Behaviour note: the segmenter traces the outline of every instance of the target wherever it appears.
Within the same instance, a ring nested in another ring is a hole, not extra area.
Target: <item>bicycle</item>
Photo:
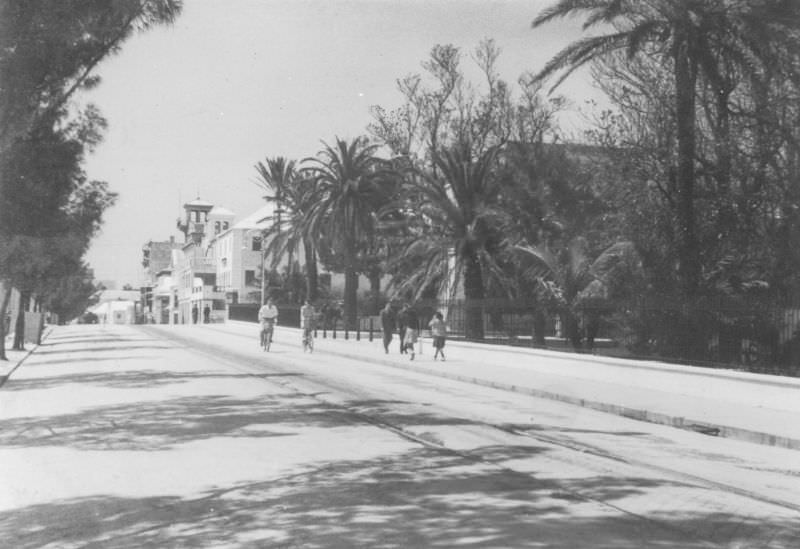
[[[261,346],[264,351],[269,351],[271,345],[274,332],[274,320],[268,319],[262,325],[260,336],[260,342]]]

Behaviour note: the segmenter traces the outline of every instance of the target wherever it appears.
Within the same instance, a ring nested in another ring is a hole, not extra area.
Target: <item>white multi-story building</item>
[[[264,259],[262,248],[261,233],[271,225],[274,208],[272,204],[267,204],[256,211],[215,236],[210,243],[215,258],[217,281],[220,290],[224,291],[229,303],[259,303],[261,299],[262,270],[261,266]]]
[[[233,212],[198,199],[184,205],[185,213],[184,221],[178,219],[177,226],[184,234],[186,240],[178,253],[173,253],[171,284],[174,288],[169,319],[171,323],[198,323],[210,320],[224,319],[225,295],[217,283],[216,261],[210,243],[217,234],[229,228],[235,217]]]

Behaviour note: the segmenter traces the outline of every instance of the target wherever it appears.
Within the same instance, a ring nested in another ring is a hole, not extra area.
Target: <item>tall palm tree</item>
[[[309,215],[316,199],[313,182],[299,175],[295,167],[295,162],[282,157],[266,158],[266,163],[259,162],[256,167],[259,177],[256,183],[266,191],[265,200],[276,204],[276,213],[271,227],[264,231],[262,238],[262,245],[266,245],[265,255],[272,257],[272,268],[276,267],[284,257],[288,256],[290,276],[293,265],[293,258],[302,244],[305,259],[306,275],[306,297],[314,302],[318,297],[317,255],[314,235],[310,231]]]
[[[790,2],[778,2],[783,8],[777,9],[768,2],[748,2],[737,0],[561,0],[542,12],[531,24],[534,28],[558,18],[585,13],[584,29],[599,26],[612,29],[611,33],[583,38],[566,47],[548,62],[536,78],[543,79],[563,69],[556,86],[579,67],[618,51],[626,51],[630,59],[640,54],[666,58],[671,64],[675,97],[677,160],[675,176],[678,191],[677,212],[679,223],[679,273],[685,291],[691,296],[698,288],[700,277],[700,251],[696,234],[694,213],[696,96],[698,77],[703,74],[711,83],[721,84],[720,57],[723,53],[729,62],[734,61],[748,71],[769,52],[764,43],[783,35],[774,33],[775,28],[797,25],[799,9]]]
[[[336,254],[342,254],[345,277],[344,304],[345,320],[350,328],[355,325],[357,318],[357,293],[359,265],[358,256],[360,251],[376,230],[378,208],[388,200],[383,183],[387,175],[382,160],[374,155],[378,145],[370,145],[366,138],[360,137],[348,142],[337,137],[333,146],[323,142],[323,148],[316,158],[307,158],[305,172],[313,183],[317,198],[309,213],[309,227],[313,234],[323,235]]]
[[[483,319],[480,301],[486,297],[487,278],[504,279],[502,269],[497,261],[500,240],[495,230],[497,218],[503,214],[499,209],[500,181],[495,172],[499,147],[490,148],[476,157],[468,144],[461,144],[445,150],[435,159],[437,170],[436,175],[419,171],[409,183],[407,191],[418,224],[398,262],[406,267],[407,277],[401,288],[414,289],[417,296],[435,284],[448,285],[451,280],[463,280],[464,293],[467,300],[466,321],[466,336],[472,338],[483,338]],[[452,255],[455,260],[455,273],[448,277],[444,276]]]

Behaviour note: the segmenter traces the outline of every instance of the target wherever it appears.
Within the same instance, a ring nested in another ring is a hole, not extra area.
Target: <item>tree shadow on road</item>
[[[65,354],[84,353],[110,352],[115,351],[143,351],[173,349],[179,348],[173,345],[155,345],[151,344],[145,345],[140,345],[132,344],[130,345],[115,345],[111,346],[95,345],[87,348],[69,349],[64,349],[59,346],[51,350],[38,350],[34,351],[35,356],[58,354],[59,355]]]
[[[78,413],[29,418],[10,419],[0,423],[0,446],[9,448],[20,447],[56,446],[87,450],[147,450],[151,451],[166,450],[183,443],[219,437],[258,437],[286,435],[286,427],[298,426],[333,427],[352,424],[352,419],[338,408],[305,398],[301,395],[284,395],[273,397],[266,395],[256,400],[241,400],[223,396],[198,396],[178,398],[164,401],[144,401],[126,404],[86,408]],[[269,426],[282,426],[281,430],[270,431]]]
[[[728,546],[750,547],[773,541],[771,547],[792,547],[791,536],[800,529],[800,521],[784,519],[765,525],[750,517],[673,509],[660,514],[655,520],[621,512],[612,506],[616,495],[646,490],[642,478],[605,478],[574,481],[569,488],[572,498],[563,497],[564,485],[467,460],[451,453],[421,447],[371,459],[325,461],[279,477],[219,487],[193,496],[156,495],[148,497],[98,496],[37,505],[0,513],[0,537],[17,549],[48,547],[222,547],[384,548],[409,547],[639,549],[649,547],[690,549],[709,546],[709,541]],[[581,494],[587,487],[610,506],[584,499]],[[598,494],[596,488],[601,483],[609,493]]]
[[[69,384],[79,384],[100,386],[118,389],[131,389],[155,387],[170,384],[184,383],[201,380],[244,379],[262,377],[304,377],[302,373],[262,374],[236,373],[226,373],[222,371],[193,371],[189,372],[169,371],[154,369],[136,369],[134,370],[123,370],[81,373],[42,377],[18,379],[13,378],[3,387],[3,391],[17,391],[49,389]],[[139,357],[105,358],[99,357],[91,360],[104,361],[156,359],[156,357]],[[47,364],[66,364],[73,361],[54,361]],[[28,369],[33,368],[41,363],[26,365]],[[73,362],[84,362],[88,359],[80,359]]]
[[[148,337],[125,337],[116,335],[105,337],[96,337],[54,336],[50,335],[38,346],[44,348],[59,346],[77,344],[89,346],[96,344],[103,344],[125,342],[125,343],[132,342],[145,344],[155,342],[159,342],[163,343],[163,339],[152,338]]]

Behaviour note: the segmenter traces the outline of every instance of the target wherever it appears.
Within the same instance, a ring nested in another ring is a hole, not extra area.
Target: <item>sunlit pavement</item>
[[[369,426],[359,425],[309,399],[262,379],[220,367],[213,362],[164,345],[128,330],[60,328],[22,365],[0,392],[0,461],[5,478],[0,489],[0,522],[7,547],[66,547],[98,540],[99,546],[139,546],[139,541],[156,545],[163,535],[172,546],[217,546],[218,542],[237,544],[239,535],[278,542],[285,531],[277,524],[270,524],[269,513],[280,512],[269,503],[304,505],[303,499],[315,497],[302,486],[310,479],[326,485],[325,469],[336,463],[341,470],[336,474],[359,476],[360,464],[387,459],[410,450],[413,445]],[[251,506],[267,514],[259,527],[235,528],[246,516],[253,520]],[[316,500],[311,507],[319,508],[324,502]]]
[[[317,337],[318,351],[418,371],[555,400],[636,419],[703,432],[710,435],[800,450],[800,379],[670,364],[652,361],[641,361],[522,348],[451,341],[446,344],[447,362],[434,361],[430,338],[422,338],[422,351],[411,361],[409,355],[400,355],[397,337],[390,345],[390,354],[384,354],[379,332],[370,340],[365,332],[358,341],[351,332],[346,340],[340,330],[335,340],[329,331],[326,338]],[[233,322],[227,324],[196,326],[199,330],[254,332],[258,329],[247,323]],[[276,337],[299,347],[300,331],[280,326]]]
[[[129,327],[82,326],[57,328],[0,389],[0,460],[3,478],[0,488],[0,537],[8,547],[479,547],[728,547],[685,536],[686,528],[673,530],[563,491],[548,475],[522,476],[455,453],[431,448],[360,420],[340,408],[296,390],[283,381],[293,373],[258,373],[174,345]],[[601,478],[586,478],[597,494],[632,490]],[[722,516],[712,519],[712,514],[697,518],[697,529],[709,529],[709,520],[718,520],[720,531],[731,529]],[[675,502],[687,498],[687,487],[673,486]],[[736,523],[741,532],[760,527],[755,520]],[[758,546],[784,547],[778,535]],[[334,350],[331,342],[318,341],[317,353]],[[682,527],[694,520],[690,507],[680,519]],[[670,502],[657,502],[669,512]],[[460,360],[453,351],[452,365]]]

